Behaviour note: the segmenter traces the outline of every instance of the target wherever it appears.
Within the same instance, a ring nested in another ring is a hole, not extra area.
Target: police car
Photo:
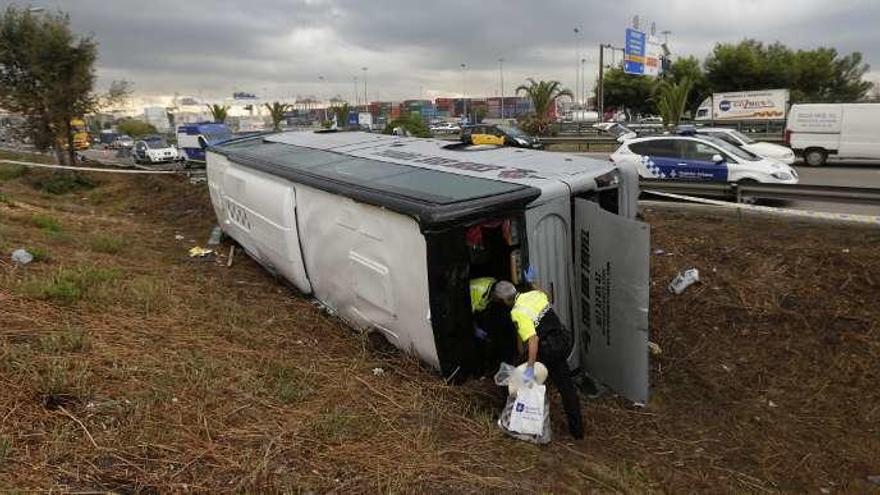
[[[797,172],[791,167],[776,160],[759,156],[745,149],[735,146],[717,137],[681,132],[677,135],[664,135],[636,138],[629,134],[621,137],[622,144],[611,156],[611,160],[618,164],[630,164],[636,166],[641,178],[695,181],[744,182],[751,181],[765,183],[796,184],[799,180]]]

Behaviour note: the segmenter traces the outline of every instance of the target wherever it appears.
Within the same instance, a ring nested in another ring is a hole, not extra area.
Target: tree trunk
[[[67,147],[68,165],[72,166],[76,165],[76,150],[74,144],[74,139],[70,123],[70,119],[66,119],[64,123],[65,136]]]

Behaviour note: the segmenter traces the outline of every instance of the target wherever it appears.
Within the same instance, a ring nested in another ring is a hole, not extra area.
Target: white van
[[[206,154],[209,192],[221,228],[267,269],[285,278],[303,293],[312,295],[355,328],[382,333],[395,346],[414,355],[446,376],[466,376],[477,367],[468,280],[487,275],[521,284],[523,271],[530,265],[537,269],[538,285],[549,294],[560,318],[572,334],[571,369],[581,370],[637,403],[648,400],[648,363],[649,227],[634,219],[638,192],[636,171],[586,157],[516,148],[466,150],[442,140],[408,138],[356,132],[322,133],[288,132],[237,139],[211,146]]]
[[[812,166],[823,166],[830,154],[843,159],[880,159],[880,104],[860,103],[851,104],[797,104],[792,106],[788,118],[785,134],[785,142],[797,153],[803,156],[806,163]]]

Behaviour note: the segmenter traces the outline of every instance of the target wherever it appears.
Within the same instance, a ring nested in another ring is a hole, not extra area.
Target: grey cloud
[[[880,64],[880,37],[876,33],[876,22],[880,15],[880,2],[869,0],[839,1],[809,0],[774,2],[751,0],[703,1],[689,0],[617,2],[594,0],[487,0],[483,1],[325,0],[190,0],[115,0],[35,1],[30,2],[70,12],[75,30],[93,34],[101,45],[100,73],[104,78],[125,77],[143,94],[199,93],[220,97],[239,89],[284,96],[292,93],[351,96],[354,76],[364,77],[360,67],[366,65],[370,97],[397,98],[418,96],[419,90],[452,94],[462,92],[461,62],[469,64],[466,79],[469,94],[498,91],[498,57],[504,57],[507,92],[526,77],[556,78],[571,86],[575,75],[575,26],[582,27],[581,49],[588,62],[589,79],[595,78],[598,42],[623,43],[623,30],[634,12],[673,32],[670,43],[677,54],[693,54],[703,58],[717,41],[732,41],[752,37],[769,42],[778,40],[795,47],[836,46],[841,52],[862,51],[869,63]],[[318,75],[326,76],[324,84],[319,83]]]

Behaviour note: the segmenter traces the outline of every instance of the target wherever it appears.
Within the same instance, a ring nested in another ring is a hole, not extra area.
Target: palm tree
[[[547,81],[542,80],[536,82],[533,78],[528,78],[528,85],[521,85],[515,89],[517,95],[524,93],[530,100],[535,113],[527,119],[524,124],[526,131],[533,134],[544,135],[550,130],[550,124],[552,124],[550,113],[557,99],[561,97],[566,97],[573,98],[573,94],[570,90],[561,88],[561,82],[553,80]]]
[[[333,115],[335,116],[338,128],[344,128],[348,126],[348,119],[351,109],[349,103],[344,103],[341,105],[332,107]]]
[[[268,111],[273,125],[273,130],[280,131],[281,127],[281,123],[285,118],[285,114],[291,107],[291,105],[285,103],[281,103],[276,101],[271,104],[267,103],[264,104]]]
[[[665,126],[676,126],[680,122],[681,118],[685,111],[688,103],[689,94],[693,86],[693,82],[690,78],[686,77],[677,82],[671,82],[667,80],[660,81],[655,88],[656,105]]]
[[[206,105],[210,112],[215,123],[224,123],[227,118],[228,111],[230,107],[225,105],[212,104],[214,105]]]

